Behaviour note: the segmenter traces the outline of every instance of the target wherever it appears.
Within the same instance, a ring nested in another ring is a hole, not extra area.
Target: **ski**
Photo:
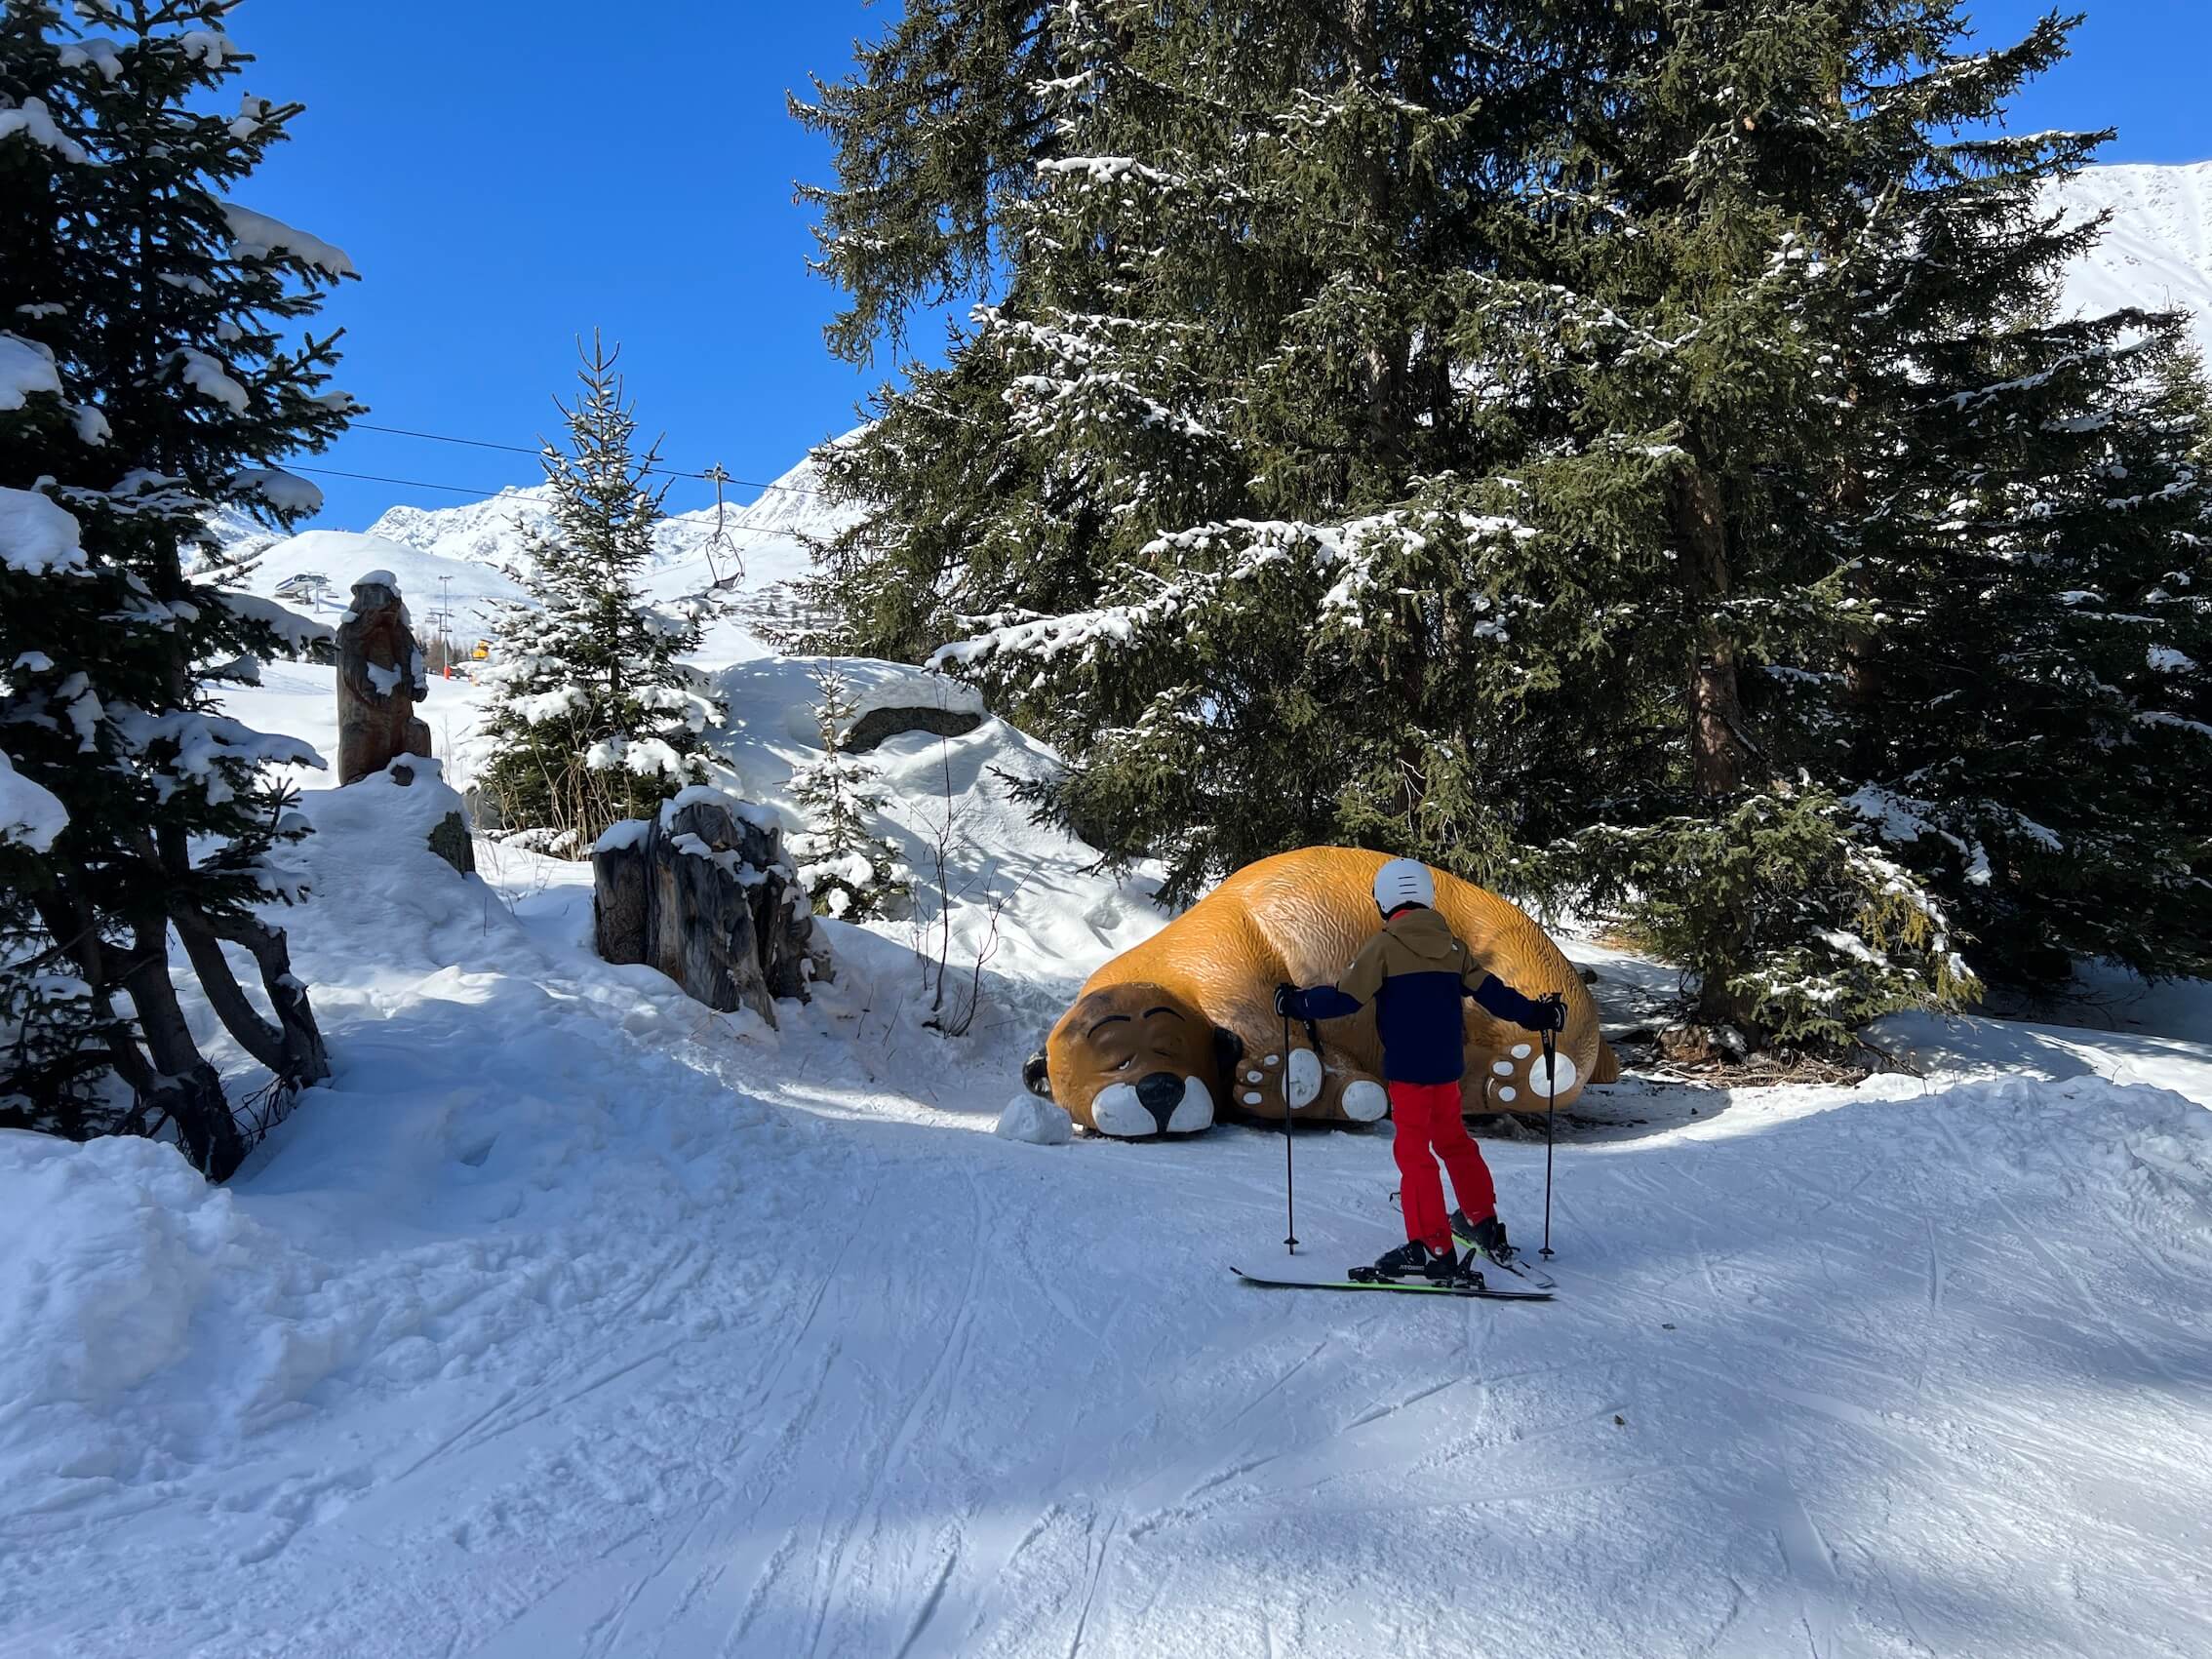
[[[1232,1271],[1248,1285],[1270,1288],[1307,1288],[1349,1291],[1376,1291],[1453,1296],[1472,1299],[1549,1301],[1553,1298],[1550,1290],[1494,1288],[1479,1284],[1437,1284],[1419,1280],[1359,1280],[1348,1278],[1282,1278],[1251,1274],[1233,1267]]]
[[[1477,1254],[1489,1266],[1510,1274],[1547,1292],[1556,1288],[1556,1281],[1540,1269],[1526,1264],[1519,1255],[1512,1261],[1499,1261],[1476,1244],[1472,1239],[1460,1234],[1455,1229],[1454,1238],[1462,1247]]]
[[[1462,1249],[1476,1253],[1488,1265],[1513,1275],[1528,1284],[1549,1291],[1557,1288],[1557,1282],[1541,1269],[1528,1263],[1526,1256],[1517,1254],[1514,1260],[1502,1262],[1490,1255],[1470,1236],[1455,1225],[1453,1231],[1454,1240]],[[1390,1202],[1394,1209],[1402,1209],[1400,1190],[1393,1189]]]

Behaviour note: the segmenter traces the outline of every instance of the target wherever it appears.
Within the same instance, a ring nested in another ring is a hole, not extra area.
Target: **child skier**
[[[1402,1178],[1402,1207],[1409,1242],[1378,1258],[1374,1268],[1385,1275],[1449,1280],[1464,1269],[1453,1247],[1453,1221],[1467,1222],[1467,1235],[1495,1261],[1510,1261],[1513,1252],[1496,1214],[1493,1179],[1461,1119],[1461,1080],[1465,1067],[1461,998],[1470,996],[1489,1014],[1540,1033],[1564,1027],[1565,1006],[1556,998],[1532,1001],[1485,971],[1435,907],[1435,883],[1426,865],[1402,857],[1385,863],[1374,878],[1373,894],[1386,926],[1362,949],[1336,985],[1301,989],[1284,982],[1276,993],[1277,1012],[1310,1020],[1343,1017],[1374,1001],[1395,1131],[1394,1153]],[[1447,1217],[1435,1157],[1447,1167],[1463,1215]]]

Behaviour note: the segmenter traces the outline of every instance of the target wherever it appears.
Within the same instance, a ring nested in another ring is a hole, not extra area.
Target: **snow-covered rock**
[[[833,668],[845,678],[854,710],[845,731],[850,747],[869,751],[899,731],[927,730],[950,736],[973,730],[986,713],[983,697],[975,687],[943,674],[906,664],[871,658],[784,659],[787,662]],[[784,726],[791,739],[812,748],[820,747],[815,699],[819,696],[809,681],[808,688],[806,695],[788,705]],[[919,720],[897,719],[911,712],[926,717]],[[951,718],[934,722],[926,718],[934,714]]]
[[[1074,1126],[1067,1112],[1052,1103],[1024,1092],[1010,1096],[997,1123],[994,1133],[1003,1138],[1042,1146],[1065,1145],[1073,1141]]]

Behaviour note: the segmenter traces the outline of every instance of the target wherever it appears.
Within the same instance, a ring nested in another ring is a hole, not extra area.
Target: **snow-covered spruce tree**
[[[821,757],[796,770],[791,780],[792,795],[807,813],[809,829],[790,837],[789,849],[818,913],[854,921],[878,914],[907,889],[894,851],[870,826],[870,817],[883,804],[880,770],[849,747],[848,737],[857,707],[849,680],[833,665],[818,669],[813,677],[820,697],[815,712]]]
[[[497,690],[484,728],[494,749],[479,780],[508,830],[528,832],[548,850],[581,858],[611,824],[650,813],[660,801],[709,776],[703,732],[724,718],[719,699],[678,659],[700,642],[701,621],[695,609],[673,612],[648,605],[639,583],[651,567],[665,484],[654,486],[658,448],[636,449],[636,423],[611,350],[595,336],[578,375],[583,393],[563,409],[570,453],[548,446],[542,459],[553,501],[550,525],[532,534],[518,578],[536,603],[509,606],[496,628],[490,678]]]
[[[5,749],[0,749],[0,1126],[31,1128],[81,1138],[110,1111],[107,1044],[129,1036],[118,1021],[98,1018],[90,989],[47,929],[37,900],[54,887],[46,859],[68,821],[67,810],[53,792],[17,771]],[[84,595],[60,587],[83,579],[84,563],[74,520],[41,494],[0,487],[0,611],[34,615],[37,608],[81,605]],[[18,674],[35,671],[40,657],[20,652],[16,671],[0,673],[0,700],[9,696]],[[22,391],[19,380],[15,392],[0,390],[0,408]],[[0,414],[0,433],[12,425],[12,411]],[[42,398],[50,414],[57,400]]]
[[[1467,355],[1526,416],[1528,461],[1518,470],[1544,556],[1574,568],[1600,630],[1584,673],[1634,675],[1653,695],[1613,770],[1563,796],[1583,824],[1553,820],[1539,876],[1587,902],[1615,906],[1690,969],[1698,1017],[1774,1039],[1835,1038],[1898,1006],[1955,1003],[1976,991],[1955,918],[1825,785],[1844,790],[1852,711],[1805,720],[1814,698],[1772,695],[1834,683],[1868,612],[1854,569],[1870,500],[1868,459],[1901,444],[1885,374],[1905,377],[1924,330],[1997,328],[2031,298],[2016,280],[1872,304],[1868,293],[1929,249],[1927,212],[1961,172],[1978,168],[1945,138],[1961,124],[1993,121],[2017,86],[2064,51],[2055,23],[2012,51],[1960,59],[1952,0],[1782,0],[1757,8],[1626,0],[1601,20],[1538,20],[1545,46],[1575,63],[1567,108],[1527,158],[1529,182],[1484,325]],[[1989,246],[1994,223],[1954,217],[1973,248],[1933,250],[1999,277],[2017,249]],[[2022,159],[2050,171],[2074,150],[2060,139]]]
[[[1674,424],[1695,383],[1721,378],[1744,339],[1788,330],[1755,233],[1736,249],[1699,245],[1690,212],[1669,257],[1600,300],[1560,280],[1557,236],[1598,267],[1620,227],[1574,222],[1577,161],[1554,153],[1598,78],[1635,72],[1634,39],[1514,5],[1353,6],[1158,15],[1140,26],[1079,4],[1052,12],[1055,74],[1035,89],[1054,119],[1027,183],[1009,177],[997,209],[1010,270],[1005,297],[979,309],[948,364],[883,399],[876,427],[829,465],[833,481],[884,503],[834,549],[828,567],[857,649],[912,651],[935,634],[971,632],[940,658],[975,672],[1071,757],[1048,804],[1110,856],[1164,856],[1171,900],[1249,858],[1302,843],[1347,841],[1413,852],[1466,875],[1525,889],[1539,875],[1520,860],[1601,816],[1643,831],[1678,817],[1753,827],[1733,772],[1701,795],[1687,732],[1735,739],[1699,698],[1716,608],[1682,555],[1707,498]],[[1754,481],[1804,427],[1799,377],[1718,397],[1757,439],[1739,459]],[[1708,361],[1675,350],[1702,304],[1734,308]],[[839,202],[846,240],[865,249],[880,202],[863,187]],[[1693,293],[1687,272],[1719,255],[1736,282]],[[1586,890],[1607,873],[1585,857],[1546,869]],[[1901,1000],[1886,981],[1845,1007],[1861,1013]]]
[[[2204,621],[2191,589],[2206,497],[2188,456],[2203,441],[2198,400],[2169,317],[2053,321],[2060,274],[2097,231],[2057,220],[2048,187],[2080,165],[2101,136],[1995,131],[2017,89],[2064,56],[2068,25],[2049,20],[2004,51],[1964,52],[1961,8],[1948,0],[1906,4],[1629,9],[1644,42],[1606,68],[1560,159],[1560,177],[1599,181],[1566,215],[1590,238],[1554,237],[1535,274],[1673,334],[1652,362],[1569,353],[1546,398],[1672,441],[1670,495],[1688,597],[1703,613],[1690,691],[1693,810],[1579,837],[1585,881],[1646,893],[1654,871],[1715,872],[1794,854],[1811,792],[1848,798],[1852,813],[1821,812],[1842,841],[1839,867],[1864,872],[1854,903],[1816,916],[1789,884],[1713,890],[1711,908],[1744,915],[1744,949],[1704,982],[1704,1011],[1792,1030],[1838,986],[1846,1024],[1897,999],[1950,1001],[1978,974],[2016,981],[2066,974],[2071,956],[2113,953],[2150,971],[2191,971],[2202,959],[2206,807],[2151,779],[2194,738],[2170,663]],[[1926,945],[1908,959],[1878,947],[1850,914],[1891,911],[1907,889]],[[2084,591],[2125,599],[2122,628],[2083,612]],[[1737,859],[1715,858],[1715,826],[1738,825]],[[1605,250],[1612,221],[1636,227],[1634,246]],[[1676,323],[1638,305],[1672,296]],[[1640,879],[1615,861],[1636,848]]]
[[[2094,140],[2064,135],[1974,140],[1916,208],[1916,234],[1870,286],[1869,301],[1908,327],[1907,343],[1885,362],[1868,354],[1854,413],[1860,445],[1844,480],[1857,516],[1839,526],[1852,613],[1839,659],[1793,690],[1848,739],[1820,770],[1944,900],[1986,978],[2036,988],[2065,978],[2078,957],[2113,957],[2149,975],[2204,973],[2212,963],[2212,792],[2177,785],[2212,761],[2212,568],[2205,391],[2179,316],[2055,317],[2060,269],[2099,227],[2057,222],[2044,185]],[[2016,309],[1986,296],[2014,290]],[[1956,79],[1991,72],[1980,59]]]
[[[218,712],[222,687],[252,681],[260,658],[303,644],[296,618],[219,585],[202,515],[228,503],[287,526],[320,504],[313,487],[269,465],[272,457],[327,445],[354,406],[327,385],[336,336],[286,344],[278,330],[315,313],[324,292],[353,271],[340,251],[228,200],[300,109],[248,95],[226,109],[214,101],[246,61],[222,27],[236,0],[77,0],[72,28],[43,0],[0,12],[0,358],[32,368],[0,406],[0,486],[11,504],[0,580],[0,743],[18,775],[58,800],[67,817],[6,907],[9,1018],[19,1018],[25,974],[44,977],[41,1047],[64,1064],[25,1064],[18,1047],[0,1086],[11,1121],[72,1134],[168,1129],[212,1179],[228,1176],[251,1144],[190,1030],[171,968],[172,929],[210,1010],[245,1051],[271,1073],[279,1100],[329,1072],[305,986],[292,973],[285,936],[259,910],[301,891],[275,855],[299,833],[272,765],[316,763],[303,744],[255,731]],[[240,987],[225,947],[252,955],[272,1019]],[[83,1063],[97,1042],[99,1076]]]
[[[825,460],[834,487],[882,503],[833,548],[826,568],[854,649],[914,654],[983,625],[991,630],[951,653],[1071,757],[1050,804],[1111,856],[1162,855],[1175,899],[1245,859],[1304,842],[1356,838],[1407,849],[1462,870],[1495,865],[1511,843],[1512,808],[1475,785],[1534,751],[1472,688],[1479,643],[1564,620],[1520,580],[1533,571],[1518,492],[1491,471],[1512,423],[1475,395],[1455,368],[1454,334],[1467,322],[1512,185],[1495,165],[1554,90],[1504,42],[1481,46],[1487,8],[1434,3],[1386,8],[1285,5],[1147,13],[1085,4],[1037,9],[1022,64],[1043,120],[1011,124],[999,154],[1025,140],[1028,166],[962,172],[954,91],[941,111],[855,95],[818,106],[846,172],[825,215],[834,276],[883,243],[917,247],[909,190],[879,192],[876,175],[962,179],[1004,241],[1007,288],[957,336],[950,363],[883,397],[868,433]],[[924,271],[870,270],[916,298],[962,276],[952,260]],[[953,48],[975,8],[930,8]],[[1550,663],[1526,657],[1512,695],[1556,676]]]
[[[1899,501],[1905,471],[1940,476],[1927,430],[1941,396],[1994,385],[2000,373],[1929,386],[1940,352],[2042,326],[2051,273],[2075,244],[2023,210],[2087,139],[1959,140],[2065,50],[2055,21],[2007,52],[1962,55],[1953,0],[1781,0],[1758,8],[1636,0],[1601,9],[1524,4],[1126,11],[1077,3],[1028,17],[1024,62],[1047,126],[1007,113],[995,171],[959,165],[975,143],[946,81],[822,101],[847,186],[825,200],[826,269],[855,289],[854,323],[961,282],[959,260],[916,261],[930,233],[911,217],[931,180],[967,192],[947,223],[987,216],[1003,241],[1006,292],[956,337],[950,362],[883,396],[876,427],[828,465],[833,485],[884,503],[832,549],[825,569],[854,649],[920,652],[933,634],[971,636],[947,651],[1070,755],[1049,804],[1110,854],[1166,857],[1173,898],[1245,858],[1303,841],[1346,839],[1413,851],[1482,880],[1637,905],[1652,891],[1632,871],[1671,873],[1661,902],[1717,918],[1696,952],[1699,1012],[1771,1034],[1834,1032],[1901,1003],[1955,1001],[1973,990],[1932,848],[1879,849],[1851,759],[1875,720],[1912,721],[1912,706],[1871,691],[1873,593],[1865,531]],[[982,7],[911,8],[903,39],[913,60],[957,66]],[[1982,487],[2029,487],[2050,457],[2014,449]],[[2194,731],[2156,719],[2138,735],[2174,743]],[[2078,405],[2052,424],[2105,418]]]

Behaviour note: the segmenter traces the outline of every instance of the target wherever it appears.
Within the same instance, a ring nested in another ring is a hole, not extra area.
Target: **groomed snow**
[[[1234,1126],[1157,1147],[1070,1137],[1057,1110],[1017,1091],[1021,1062],[1093,965],[1158,928],[1146,882],[1090,874],[1091,849],[1035,826],[1006,785],[1054,764],[1046,748],[990,717],[965,737],[896,736],[868,757],[891,794],[880,823],[904,864],[922,870],[950,810],[956,969],[988,948],[973,1030],[939,1036],[903,924],[824,925],[839,976],[775,1029],[691,1004],[655,972],[592,957],[589,871],[480,841],[481,877],[458,877],[421,846],[454,800],[433,769],[343,789],[284,745],[317,834],[292,854],[315,898],[282,912],[336,1067],[229,1187],[212,1191],[161,1145],[0,1137],[0,1656],[208,1654],[415,1655],[1350,1655],[2067,1656],[2204,1651],[2212,1458],[2212,985],[2095,984],[2111,1027],[1900,1017],[1876,1038],[1917,1070],[1860,1086],[1690,1093],[1631,1083],[1590,1091],[1558,1148],[1556,1303],[1545,1308],[1244,1289],[1228,1271],[1283,1261],[1283,1136]],[[804,465],[729,523],[747,563],[738,609],[700,652],[731,703],[719,743],[760,819],[799,827],[788,780],[816,750],[809,661],[763,654],[775,586],[807,569],[798,535],[838,528]],[[306,569],[331,577],[330,614],[362,572],[387,567],[423,620],[448,574],[463,632],[487,624],[534,492],[443,513],[388,513],[372,537],[318,531],[276,545],[250,578],[257,594]],[[2120,236],[2068,289],[2073,304],[2212,303],[2199,170],[2098,169],[2069,198],[2121,206]],[[1389,1128],[1296,1137],[1300,1259],[1337,1267],[1395,1242]],[[333,670],[279,662],[227,712],[333,753]],[[1542,1227],[1542,1141],[1485,1139],[1509,1224],[1526,1245]],[[423,709],[454,784],[470,780],[485,688],[438,679]],[[652,593],[669,602],[728,574],[705,514],[669,531]],[[1606,1004],[1664,970],[1581,943]],[[884,705],[928,696],[912,668],[841,662]],[[258,1077],[194,1004],[193,1022],[241,1092]]]
[[[1035,831],[992,773],[1047,763],[1017,732],[991,721],[965,739],[888,742],[900,840],[928,815],[933,775],[968,814],[966,866],[1021,876],[972,1035],[934,1034],[900,929],[826,926],[840,977],[776,1031],[691,1005],[653,971],[593,960],[586,873],[480,843],[487,879],[457,877],[419,845],[451,799],[431,777],[307,791],[309,906],[285,915],[336,1067],[231,1187],[212,1192],[160,1146],[0,1137],[0,1652],[87,1655],[1048,1654],[2005,1655],[2193,1652],[2204,1631],[2203,1516],[2212,1512],[2212,1347],[2203,1316],[2212,1231],[2212,989],[2153,992],[2120,1036],[1968,1022],[1912,1032],[1930,1075],[1724,1095],[1601,1088],[1559,1150],[1557,1304],[1537,1308],[1248,1290],[1227,1272],[1282,1259],[1282,1135],[1229,1126],[1175,1144],[1014,1145],[995,1134],[1027,1050],[1092,964],[1158,926],[1140,891],[1082,873],[1088,850]],[[1329,1265],[1365,1258],[1394,1237],[1388,1130],[1297,1137],[1300,1255]],[[754,662],[724,675],[748,789],[773,801],[807,664]],[[321,739],[330,670],[291,669],[234,703],[239,718]],[[1487,1141],[1516,1236],[1539,1231],[1544,1146]],[[1584,947],[1606,999],[1646,969]]]

